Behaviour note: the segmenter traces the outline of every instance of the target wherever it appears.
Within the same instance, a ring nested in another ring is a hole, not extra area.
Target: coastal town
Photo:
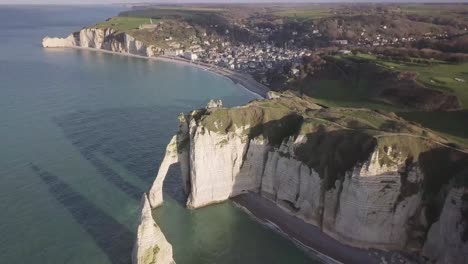
[[[208,64],[212,67],[217,67],[251,75],[259,82],[267,86],[271,86],[271,78],[278,74],[294,78],[304,76],[304,67],[307,62],[304,58],[332,55],[351,55],[359,53],[368,53],[406,60],[410,57],[418,57],[424,59],[456,60],[461,61],[466,60],[466,55],[461,55],[458,48],[440,53],[436,48],[450,40],[457,39],[460,47],[467,43],[468,21],[461,19],[448,26],[446,21],[427,22],[420,17],[402,13],[401,8],[390,5],[370,10],[369,16],[358,19],[344,12],[360,12],[362,7],[355,6],[348,11],[338,9],[323,17],[298,20],[296,12],[292,17],[283,17],[279,23],[279,15],[263,15],[250,11],[248,19],[231,19],[227,22],[220,19],[205,21],[194,19],[191,8],[184,9],[184,13],[171,14],[167,9],[163,16],[153,9],[150,14],[158,18],[143,20],[131,30],[133,34],[145,39],[159,48],[156,56],[179,58],[194,62]],[[124,13],[122,19],[127,16],[141,16],[149,14],[135,10]],[[315,58],[316,64],[323,61]],[[220,15],[213,12],[212,17]],[[188,19],[179,19],[189,15]],[[118,26],[118,22],[110,25]],[[417,49],[417,56],[413,56]]]

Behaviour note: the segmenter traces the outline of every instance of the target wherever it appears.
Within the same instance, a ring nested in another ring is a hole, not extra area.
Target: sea
[[[189,66],[82,50],[66,49],[45,49],[40,46],[43,36],[63,36],[116,15],[125,8],[117,6],[12,6],[0,5],[0,263],[76,263],[81,264],[130,263],[141,196],[150,186],[154,179],[168,142],[177,129],[179,113],[202,107],[212,98],[222,99],[226,106],[242,105],[258,97],[226,78]],[[257,222],[230,201],[194,210],[185,209],[178,168],[171,168],[164,190],[165,204],[153,212],[157,222],[173,247],[175,260],[178,264],[247,263],[317,263],[288,239]]]

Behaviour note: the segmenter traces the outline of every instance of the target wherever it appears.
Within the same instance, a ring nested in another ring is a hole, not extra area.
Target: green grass
[[[360,108],[379,109],[389,111],[394,111],[401,110],[401,108],[375,100],[371,99],[372,89],[375,87],[364,78],[359,79],[359,81],[352,81],[352,82],[341,79],[332,79],[328,77],[310,80],[304,80],[290,84],[290,85],[314,98],[316,103],[332,107],[345,107]]]
[[[417,72],[418,74],[418,81],[429,87],[441,90],[446,90],[453,91],[459,99],[462,104],[464,109],[468,109],[468,80],[467,76],[462,73],[468,71],[468,63],[458,64],[447,64],[437,63],[437,64],[426,66],[418,66],[402,65],[398,70]],[[454,79],[457,78],[463,79],[467,82],[459,82]]]
[[[351,117],[367,124],[376,129],[377,129],[381,128],[383,124],[384,124],[386,119],[381,115],[373,111],[369,110],[352,110],[348,111],[342,113],[345,115]]]
[[[154,19],[171,19],[180,20],[191,21],[197,24],[203,25],[220,24],[224,24],[228,23],[225,17],[226,12],[222,9],[210,8],[165,8],[158,7],[156,8],[152,8],[137,10],[132,10],[123,12],[118,15],[124,17],[150,17]]]
[[[221,12],[226,10],[224,8],[206,7],[192,6],[181,7],[171,6],[159,6],[158,9],[161,10],[168,10],[187,11],[192,11],[211,12]]]
[[[291,18],[304,19],[318,19],[328,17],[333,15],[332,9],[316,6],[318,7],[311,8],[307,8],[303,9],[295,8],[274,13],[274,15],[281,17]]]
[[[383,60],[373,55],[360,53],[356,55],[338,56],[334,58],[346,60],[353,57],[368,60],[392,70],[399,71],[408,71],[418,73],[417,81],[429,88],[440,90],[453,92],[459,99],[464,109],[460,111],[442,112],[420,112],[395,106],[372,100],[369,96],[369,86],[373,85],[361,80],[357,83],[351,83],[340,80],[322,79],[302,82],[294,84],[299,90],[306,91],[313,86],[313,92],[311,95],[315,103],[332,107],[343,107],[377,109],[396,113],[407,120],[416,122],[432,130],[441,137],[465,147],[468,147],[468,96],[468,63],[458,64],[451,64],[439,61],[431,60],[431,64],[421,63],[407,63]],[[353,112],[348,113],[355,115],[355,118],[362,122],[378,128],[382,125],[381,120],[372,120],[372,117],[366,116],[366,112]],[[455,78],[465,79],[466,83],[456,81]]]
[[[435,131],[440,135],[452,141],[461,145],[468,146],[468,110],[460,110],[462,111],[442,112],[399,112],[398,115],[406,119],[422,124],[422,125]]]
[[[430,60],[431,64],[424,64],[401,62],[401,63],[379,59],[376,56],[368,54],[357,54],[356,57],[359,58],[373,61],[378,64],[397,71],[406,71],[418,73],[417,81],[418,81],[428,87],[434,89],[453,92],[459,99],[464,109],[468,109],[468,63],[454,64],[447,63],[440,61]],[[459,82],[454,79],[459,78],[464,80],[467,82]]]
[[[118,31],[127,32],[136,29],[138,29],[139,26],[143,24],[147,24],[151,23],[149,18],[137,17],[113,17],[103,22],[99,23],[92,27],[101,28],[112,28]],[[153,23],[159,22],[157,20],[153,19]]]
[[[406,14],[413,14],[423,16],[433,17],[452,18],[459,18],[466,19],[465,16],[466,16],[465,12],[468,12],[468,6],[464,5],[449,5],[439,4],[435,5],[433,4],[429,5],[419,4],[410,4],[406,5],[401,5],[401,11]]]

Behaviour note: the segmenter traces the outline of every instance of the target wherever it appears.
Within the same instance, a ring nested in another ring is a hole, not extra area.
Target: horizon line
[[[246,0],[237,0],[226,2],[223,0],[203,0],[197,1],[185,0],[181,0],[176,2],[157,1],[137,2],[139,1],[121,2],[97,3],[76,2],[66,3],[61,2],[43,3],[29,3],[25,2],[21,3],[0,3],[0,6],[27,6],[25,5],[34,6],[120,6],[143,5],[175,5],[190,4],[194,5],[199,4],[219,4],[223,5],[242,4],[289,4],[293,3],[302,4],[377,4],[453,4],[468,4],[468,0],[452,0],[448,1],[440,0],[409,0],[405,1],[395,0],[321,0],[314,0],[310,1],[306,0],[291,0],[286,2],[285,0],[256,0],[252,1]]]

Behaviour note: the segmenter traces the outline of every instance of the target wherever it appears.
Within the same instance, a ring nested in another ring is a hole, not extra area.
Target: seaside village
[[[301,34],[296,31],[291,31],[289,36],[282,40],[283,45],[277,46],[269,37],[279,29],[277,28],[262,28],[256,27],[250,28],[245,25],[236,24],[237,27],[247,31],[261,40],[250,45],[240,43],[235,45],[221,36],[209,35],[205,32],[197,36],[193,35],[184,40],[173,38],[165,29],[164,22],[153,23],[150,18],[150,23],[140,25],[138,29],[150,31],[163,36],[165,47],[162,52],[163,56],[183,58],[192,62],[209,64],[209,67],[220,67],[239,72],[260,76],[264,76],[268,72],[284,72],[286,64],[289,76],[296,76],[300,74],[299,68],[303,62],[303,57],[313,55],[313,49],[303,48],[296,44],[310,39],[323,37],[319,28],[313,25],[310,34]],[[429,32],[423,35],[398,38],[386,36],[385,34],[368,34],[364,28],[362,32],[358,32],[359,38],[352,43],[346,39],[339,39],[330,41],[331,46],[336,47],[339,53],[344,55],[351,54],[351,48],[399,45],[406,42],[412,42],[422,39],[443,39],[448,37],[448,33],[440,34],[433,34]],[[268,85],[266,78],[258,78],[259,82]],[[230,34],[229,29],[223,29],[226,37]],[[387,25],[381,25],[381,30],[386,31]],[[210,25],[214,32],[218,25]],[[186,25],[187,29],[192,29],[191,25]]]
[[[233,45],[227,41],[221,43],[221,48],[215,45],[210,45],[209,41],[205,41],[203,45],[195,44],[185,49],[180,49],[180,44],[176,42],[170,43],[171,48],[164,50],[164,56],[182,57],[193,62],[200,62],[245,73],[251,73],[262,74],[269,70],[282,69],[285,64],[293,64],[291,74],[296,74],[300,71],[294,67],[300,65],[304,56],[310,56],[312,53],[310,49],[298,48],[291,49],[280,47],[276,47],[265,41],[252,45],[238,44],[240,45]]]
[[[311,49],[299,48],[294,45],[294,37],[285,42],[283,47],[276,47],[273,42],[266,40],[273,30],[268,28],[266,29],[261,29],[257,27],[250,29],[243,27],[247,30],[251,31],[258,36],[262,36],[263,40],[257,43],[250,45],[242,44],[233,44],[220,38],[209,36],[205,33],[198,37],[192,35],[189,40],[191,46],[184,46],[169,35],[164,37],[167,47],[163,52],[163,56],[174,57],[180,57],[195,63],[203,63],[208,64],[212,67],[220,67],[239,72],[253,74],[262,75],[269,71],[282,70],[286,64],[291,65],[290,75],[298,75],[303,56],[309,56],[313,53]],[[139,26],[139,30],[154,30],[157,32],[163,22],[153,23],[151,19],[149,24],[144,24]],[[347,50],[342,50],[341,53],[346,54],[351,52]],[[293,32],[292,37],[298,36],[298,32]],[[224,33],[229,35],[229,29],[226,29]],[[216,28],[217,24],[210,27]],[[259,80],[265,84],[265,80]]]

